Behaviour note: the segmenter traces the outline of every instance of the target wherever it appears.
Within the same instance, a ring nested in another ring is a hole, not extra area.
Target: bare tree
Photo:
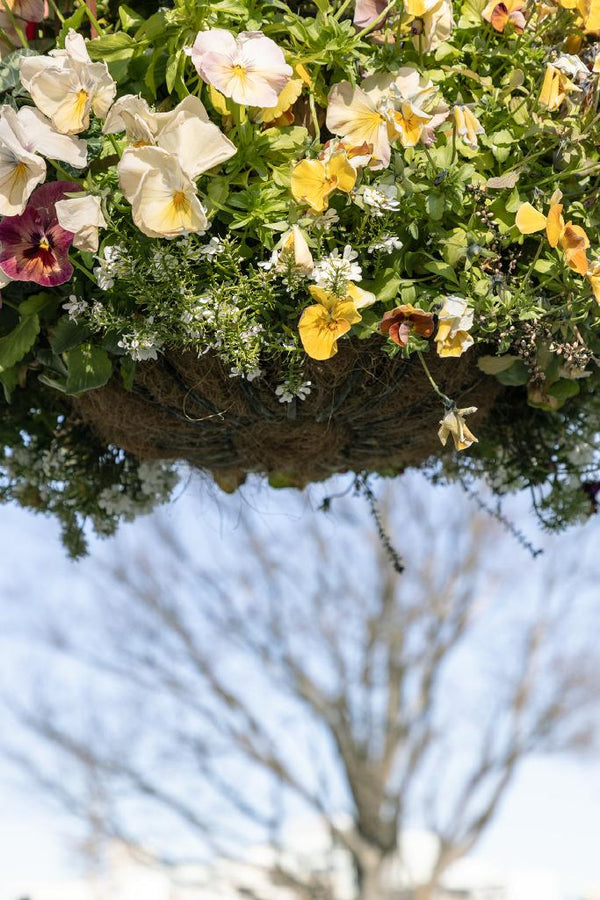
[[[36,772],[38,781],[101,832],[168,864],[201,859],[214,871],[214,859],[246,862],[236,873],[241,896],[338,899],[340,858],[351,861],[354,898],[377,900],[407,896],[431,900],[449,865],[471,851],[494,817],[521,761],[532,754],[572,750],[591,741],[589,706],[598,687],[588,628],[575,618],[575,598],[591,575],[580,546],[577,565],[566,566],[565,555],[533,564],[495,522],[481,517],[458,491],[432,501],[432,488],[413,478],[381,493],[381,517],[407,564],[403,575],[391,566],[375,529],[353,500],[337,502],[335,515],[316,514],[303,523],[264,520],[245,509],[233,539],[216,557],[207,533],[178,534],[162,520],[94,568],[98,586],[93,599],[65,598],[61,612],[53,604],[26,629],[45,647],[43,683],[36,682],[30,704],[9,699],[14,716],[43,740],[35,761],[4,741],[7,752]],[[415,824],[427,827],[438,839],[429,876],[415,885],[408,876],[402,836]],[[288,828],[306,815],[327,836],[327,852],[305,861]],[[252,866],[265,870],[276,895],[247,879]],[[258,863],[249,850],[260,845],[271,849]]]

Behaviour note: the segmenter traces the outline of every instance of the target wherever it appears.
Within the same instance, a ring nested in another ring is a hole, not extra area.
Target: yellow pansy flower
[[[435,337],[437,352],[440,357],[459,357],[473,345],[474,341],[469,332],[473,323],[473,309],[468,307],[467,301],[463,298],[454,296],[449,296],[445,298],[443,306],[438,316],[438,329]]]
[[[600,304],[600,262],[596,261],[591,265],[586,273],[586,276],[590,283],[596,301]]]
[[[304,83],[302,79],[298,78],[296,79],[291,79],[283,89],[279,95],[277,105],[271,108],[263,108],[259,110],[252,116],[252,120],[257,123],[270,123],[280,119],[286,112],[288,121],[281,124],[292,124],[294,117],[288,112],[292,106],[298,99],[304,87]]]
[[[571,269],[582,275],[586,275],[588,268],[586,251],[590,244],[588,236],[583,228],[570,222],[565,224],[562,214],[563,206],[557,200],[552,203],[547,216],[537,210],[529,203],[525,203],[520,206],[516,214],[515,223],[519,231],[523,234],[532,234],[545,229],[550,246],[554,248],[559,247],[563,250],[567,264]]]
[[[302,344],[307,355],[316,360],[324,360],[329,359],[337,353],[337,341],[341,336],[349,331],[352,326],[361,320],[361,316],[350,296],[350,291],[346,297],[341,298],[330,292],[313,285],[309,288],[311,294],[317,303],[305,309],[302,315],[298,326]]]
[[[328,161],[317,160],[303,160],[294,167],[291,176],[291,190],[294,197],[298,202],[305,203],[310,206],[313,211],[321,213],[327,208],[330,194],[336,189],[348,194],[353,188],[356,181],[356,171],[349,162],[345,153],[334,153]]]
[[[407,148],[416,146],[420,139],[425,125],[430,121],[432,117],[421,109],[407,101],[402,103],[400,109],[393,112],[391,116],[391,123],[397,134],[403,147]]]
[[[464,417],[477,411],[476,407],[457,409],[449,410],[440,422],[440,428],[438,432],[438,436],[443,446],[446,445],[448,437],[452,436],[456,450],[463,450],[469,448],[473,443],[477,443],[478,439],[474,436],[465,423]]]

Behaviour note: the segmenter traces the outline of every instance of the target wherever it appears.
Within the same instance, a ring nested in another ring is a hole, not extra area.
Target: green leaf
[[[122,27],[125,31],[139,28],[144,22],[144,18],[137,12],[125,4],[121,4],[118,11]]]
[[[0,92],[6,92],[16,87],[20,82],[19,64],[22,57],[37,55],[35,51],[28,49],[22,49],[6,55],[0,64]]]
[[[577,380],[569,379],[561,379],[548,387],[547,394],[560,402],[558,408],[563,405],[566,400],[578,394],[580,390],[580,386]]]
[[[78,346],[67,353],[68,375],[66,385],[66,391],[70,394],[77,394],[103,386],[110,379],[112,372],[112,363],[106,351],[89,343]]]
[[[428,213],[432,220],[439,221],[443,217],[445,206],[444,196],[438,193],[431,192],[427,197],[426,202],[426,208]]]
[[[40,329],[40,323],[36,314],[23,317],[14,330],[0,339],[0,372],[4,372],[20,361],[33,346]]]
[[[39,313],[43,309],[52,302],[55,301],[56,297],[48,292],[42,292],[37,294],[31,295],[19,305],[19,312],[21,316],[28,316]]]
[[[496,374],[496,377],[501,384],[508,386],[518,386],[526,384],[529,380],[530,372],[528,367],[521,359],[517,359],[509,368]]]
[[[491,375],[496,375],[510,368],[517,361],[518,357],[510,354],[506,354],[502,356],[490,356],[488,355],[480,357],[477,362],[478,368],[486,374]]]
[[[389,302],[396,298],[402,280],[398,274],[390,267],[379,272],[374,280],[367,282],[363,282],[364,288],[375,294],[379,302]]]
[[[465,0],[461,8],[461,13],[458,24],[458,28],[463,29],[474,27],[482,27],[483,20],[481,14],[486,4],[486,0]]]
[[[12,393],[16,387],[19,379],[18,374],[18,366],[14,366],[0,373],[0,383],[2,384],[5,398],[7,403],[11,402]]]
[[[127,391],[131,391],[133,388],[134,379],[137,366],[136,362],[129,356],[123,356],[120,361],[120,374],[123,385]]]
[[[450,281],[454,284],[458,285],[458,280],[454,268],[448,263],[438,260],[428,260],[424,265],[425,270],[429,272],[440,276],[445,279]]]
[[[88,18],[88,12],[86,4],[82,2],[82,5],[78,7],[72,15],[64,20],[60,31],[56,39],[56,45],[61,48],[64,47],[64,41],[70,29],[77,31]]]
[[[71,350],[88,339],[90,335],[90,331],[87,326],[73,321],[67,316],[63,316],[58,321],[50,337],[50,344],[53,350],[57,355]]]

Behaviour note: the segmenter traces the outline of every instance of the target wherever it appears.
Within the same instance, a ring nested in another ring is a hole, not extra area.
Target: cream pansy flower
[[[476,407],[459,409],[452,409],[448,411],[440,422],[440,428],[438,432],[438,436],[443,446],[445,446],[449,436],[452,436],[456,450],[463,450],[469,448],[473,443],[477,443],[478,439],[474,436],[467,426],[464,417],[478,411]]]
[[[209,118],[206,109],[199,99],[190,95],[169,112],[159,113],[151,109],[145,100],[136,95],[126,95],[118,99],[109,112],[103,130],[107,134],[125,131],[130,142],[138,146],[146,144],[160,147],[177,156],[181,168],[191,179],[195,179],[208,170],[231,158],[237,151],[235,146]]]
[[[469,308],[466,300],[456,296],[447,296],[444,300],[444,304],[438,316],[438,330],[435,336],[438,355],[442,357],[457,357],[462,355],[469,347],[473,345],[474,341],[469,331],[473,324],[473,309]]]
[[[39,111],[26,106],[17,112],[11,106],[2,106],[0,110],[0,215],[20,215],[24,210],[28,199],[35,187],[44,181],[46,176],[46,163],[39,154],[66,162],[82,169],[87,163],[86,143],[73,137],[56,133],[50,123]]]
[[[65,50],[52,50],[48,56],[34,56],[22,57],[19,64],[22,85],[29,91],[35,104],[40,111],[50,118],[57,131],[63,134],[76,134],[88,128],[90,111],[100,118],[105,117],[116,95],[116,85],[104,62],[92,62],[87,51],[83,37],[71,29],[65,40]]]
[[[391,156],[391,142],[398,140],[406,147],[414,146],[421,138],[426,128],[433,125],[432,114],[438,111],[429,109],[437,93],[435,86],[412,67],[403,67],[394,75],[373,75],[364,80],[359,87],[346,82],[334,85],[329,94],[326,123],[329,130],[341,137],[344,142],[352,146],[369,145],[372,149],[371,167],[376,168],[388,167]],[[448,112],[445,107],[441,122]]]
[[[455,25],[451,0],[408,0],[405,4],[405,12],[415,17],[411,27],[413,44],[418,52],[427,53],[432,51],[449,38]]]
[[[73,246],[81,250],[94,253],[98,252],[99,240],[99,228],[105,228],[107,223],[104,218],[99,197],[87,194],[79,194],[75,197],[56,201],[55,207],[59,225],[67,231],[74,235]]]
[[[259,31],[243,32],[236,37],[225,29],[212,29],[199,32],[192,47],[185,48],[201,78],[224,95],[243,105],[265,108],[271,108],[277,105],[279,95],[291,78],[293,70],[285,61],[284,53],[278,45]]]
[[[209,226],[205,210],[199,200],[194,183],[181,167],[177,157],[161,147],[145,146],[126,149],[118,166],[119,183],[125,197],[131,203],[134,224],[147,236],[172,238],[189,233],[203,234]]]

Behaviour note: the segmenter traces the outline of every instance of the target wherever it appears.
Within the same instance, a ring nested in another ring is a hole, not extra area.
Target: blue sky
[[[600,891],[600,762],[592,758],[575,760],[557,759],[534,759],[526,763],[504,802],[499,815],[476,853],[503,868],[551,870],[559,874],[565,887],[565,897],[574,897],[587,886],[595,885]],[[73,850],[78,828],[0,761],[0,783],[3,799],[0,811],[0,900],[15,900],[3,894],[6,884],[26,878],[52,878],[76,873],[80,865]],[[0,579],[0,601],[16,600],[27,607],[32,582],[40,600],[47,589],[61,594],[68,605],[70,594],[89,578],[88,562],[72,563],[65,558],[54,522],[13,507],[0,509],[0,540],[5,548],[5,567]],[[206,486],[193,485],[165,514],[177,527],[230,544],[234,541],[240,501],[258,509],[274,539],[281,527],[301,527],[306,511],[302,502],[290,492],[275,494],[259,487],[248,492],[244,499],[217,496]],[[558,553],[561,547],[600,536],[600,523],[592,522],[584,528],[551,541],[551,553]],[[143,521],[124,527],[111,542],[92,542],[92,554],[110,552],[111,547],[121,546],[144,530]],[[528,562],[522,592],[524,602],[538,575],[535,564]],[[538,539],[534,524],[529,517],[523,523],[524,530]],[[518,549],[504,561],[508,567],[521,560]],[[316,506],[322,489],[316,488],[307,506]],[[17,682],[27,674],[12,670],[9,678]],[[11,662],[9,654],[2,663],[5,678]],[[590,585],[589,602],[594,598],[595,586]],[[522,502],[517,502],[518,516],[522,515]]]

